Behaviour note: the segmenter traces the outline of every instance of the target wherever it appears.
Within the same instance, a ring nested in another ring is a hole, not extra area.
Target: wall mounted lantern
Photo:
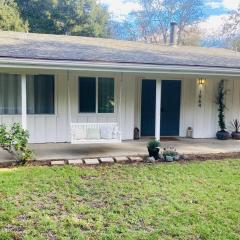
[[[199,86],[204,86],[206,83],[206,78],[198,78],[197,81]]]
[[[199,78],[198,77],[197,82],[200,88],[198,100],[198,106],[201,107],[202,107],[202,92],[201,87],[204,87],[206,83],[206,78]]]

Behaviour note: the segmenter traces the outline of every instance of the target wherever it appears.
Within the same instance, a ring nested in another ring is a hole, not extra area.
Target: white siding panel
[[[56,84],[55,109],[55,115],[28,115],[27,120],[28,129],[30,133],[30,142],[36,143],[53,142],[70,142],[68,95],[67,80],[69,75],[70,91],[71,115],[71,122],[118,122],[121,127],[123,140],[133,139],[133,131],[135,126],[140,128],[141,110],[141,85],[140,76],[126,73],[121,74],[113,73],[87,72],[71,72],[68,74],[64,71],[55,73]],[[205,88],[202,92],[202,108],[198,106],[199,87],[195,77],[190,78],[186,76],[182,78],[181,108],[180,121],[180,136],[185,137],[187,128],[192,127],[194,131],[194,138],[213,138],[218,128],[216,97],[218,83],[222,78],[216,78],[208,79]],[[115,98],[116,102],[115,109],[115,113],[111,114],[82,114],[78,113],[78,76],[102,76],[115,78]],[[226,98],[226,103],[227,109],[225,113],[227,129],[231,131],[230,122],[233,118],[240,118],[240,79],[226,79],[226,87],[229,91]],[[21,115],[0,115],[0,124],[12,124],[15,122],[21,122]],[[145,76],[151,79],[156,79],[160,76]],[[120,97],[120,79],[122,79],[122,91]]]
[[[195,94],[196,88],[195,83],[193,79],[186,79],[182,80],[181,100],[180,115],[180,135],[181,137],[185,137],[186,136],[186,132],[188,127],[192,127],[193,129],[194,121],[194,116],[193,112],[195,103]]]
[[[197,105],[197,101],[196,101],[194,117],[194,138],[215,138],[216,133],[219,129],[218,124],[218,106],[216,103],[216,98],[218,89],[218,85],[221,78],[218,79],[214,78],[212,79],[208,79],[204,92],[202,101],[203,105],[200,109]],[[232,128],[231,127],[231,121],[235,118],[240,118],[240,79],[227,79],[225,82],[225,89],[227,90],[227,94],[225,100],[226,105],[225,116],[227,130],[231,132]],[[198,93],[200,92],[196,91],[196,99],[198,99]]]
[[[135,98],[135,76],[130,74],[124,74],[123,83],[122,102],[122,107],[121,105],[122,112],[121,116],[122,120],[122,137],[124,140],[128,140],[133,139],[134,123],[134,118]]]

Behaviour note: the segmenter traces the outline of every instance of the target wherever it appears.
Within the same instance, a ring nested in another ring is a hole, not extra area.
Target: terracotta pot
[[[240,140],[240,132],[232,132],[231,137],[232,135],[232,139],[239,140]]]
[[[224,130],[220,130],[222,131],[218,131],[216,135],[217,139],[220,140],[227,140],[231,137],[230,136],[229,132],[228,132]]]
[[[149,157],[154,157],[155,160],[159,160],[160,159],[159,152],[159,148],[155,148],[153,151],[153,149],[149,149],[148,147]]]

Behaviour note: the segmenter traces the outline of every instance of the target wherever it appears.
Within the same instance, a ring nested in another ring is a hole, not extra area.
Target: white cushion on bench
[[[99,140],[100,138],[100,129],[90,128],[87,129],[86,139],[88,139]]]
[[[75,129],[73,135],[74,133],[74,138],[77,140],[81,140],[86,139],[87,135],[87,133],[86,129]]]
[[[100,131],[101,135],[101,139],[112,139],[113,137],[113,127],[109,126],[101,126]]]

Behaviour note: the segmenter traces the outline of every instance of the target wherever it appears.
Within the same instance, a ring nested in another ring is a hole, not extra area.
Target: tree
[[[240,51],[240,4],[238,8],[238,9],[234,11],[231,12],[230,15],[226,21],[223,28],[223,34],[225,35],[226,39],[227,42],[230,43],[230,47],[231,47],[236,50]]]
[[[187,26],[182,33],[182,40],[181,44],[187,46],[200,46],[202,42],[202,34],[200,29],[195,24],[193,25]]]
[[[0,0],[0,30],[9,31],[24,31],[24,32],[28,31],[28,24],[22,20],[18,11],[18,9],[16,5],[13,1],[10,1]]]
[[[178,23],[178,44],[182,44],[186,36],[185,32],[187,28],[193,24],[196,24],[203,16],[203,11],[204,4],[202,0],[138,0],[138,1],[142,8],[142,10],[134,13],[136,30],[138,31],[141,36],[140,39],[149,42],[168,44],[170,22],[174,21]]]
[[[22,17],[29,22],[29,28],[31,32],[44,33],[60,34],[73,35],[78,35],[99,37],[103,37],[107,35],[107,27],[109,15],[106,8],[98,4],[97,4],[96,0],[16,0],[20,10]]]
[[[113,20],[109,22],[109,34],[112,38],[116,39],[133,41],[137,41],[139,38],[138,31],[136,31],[136,29],[134,21],[131,21],[130,18],[128,19],[123,20],[125,21],[115,21]]]

